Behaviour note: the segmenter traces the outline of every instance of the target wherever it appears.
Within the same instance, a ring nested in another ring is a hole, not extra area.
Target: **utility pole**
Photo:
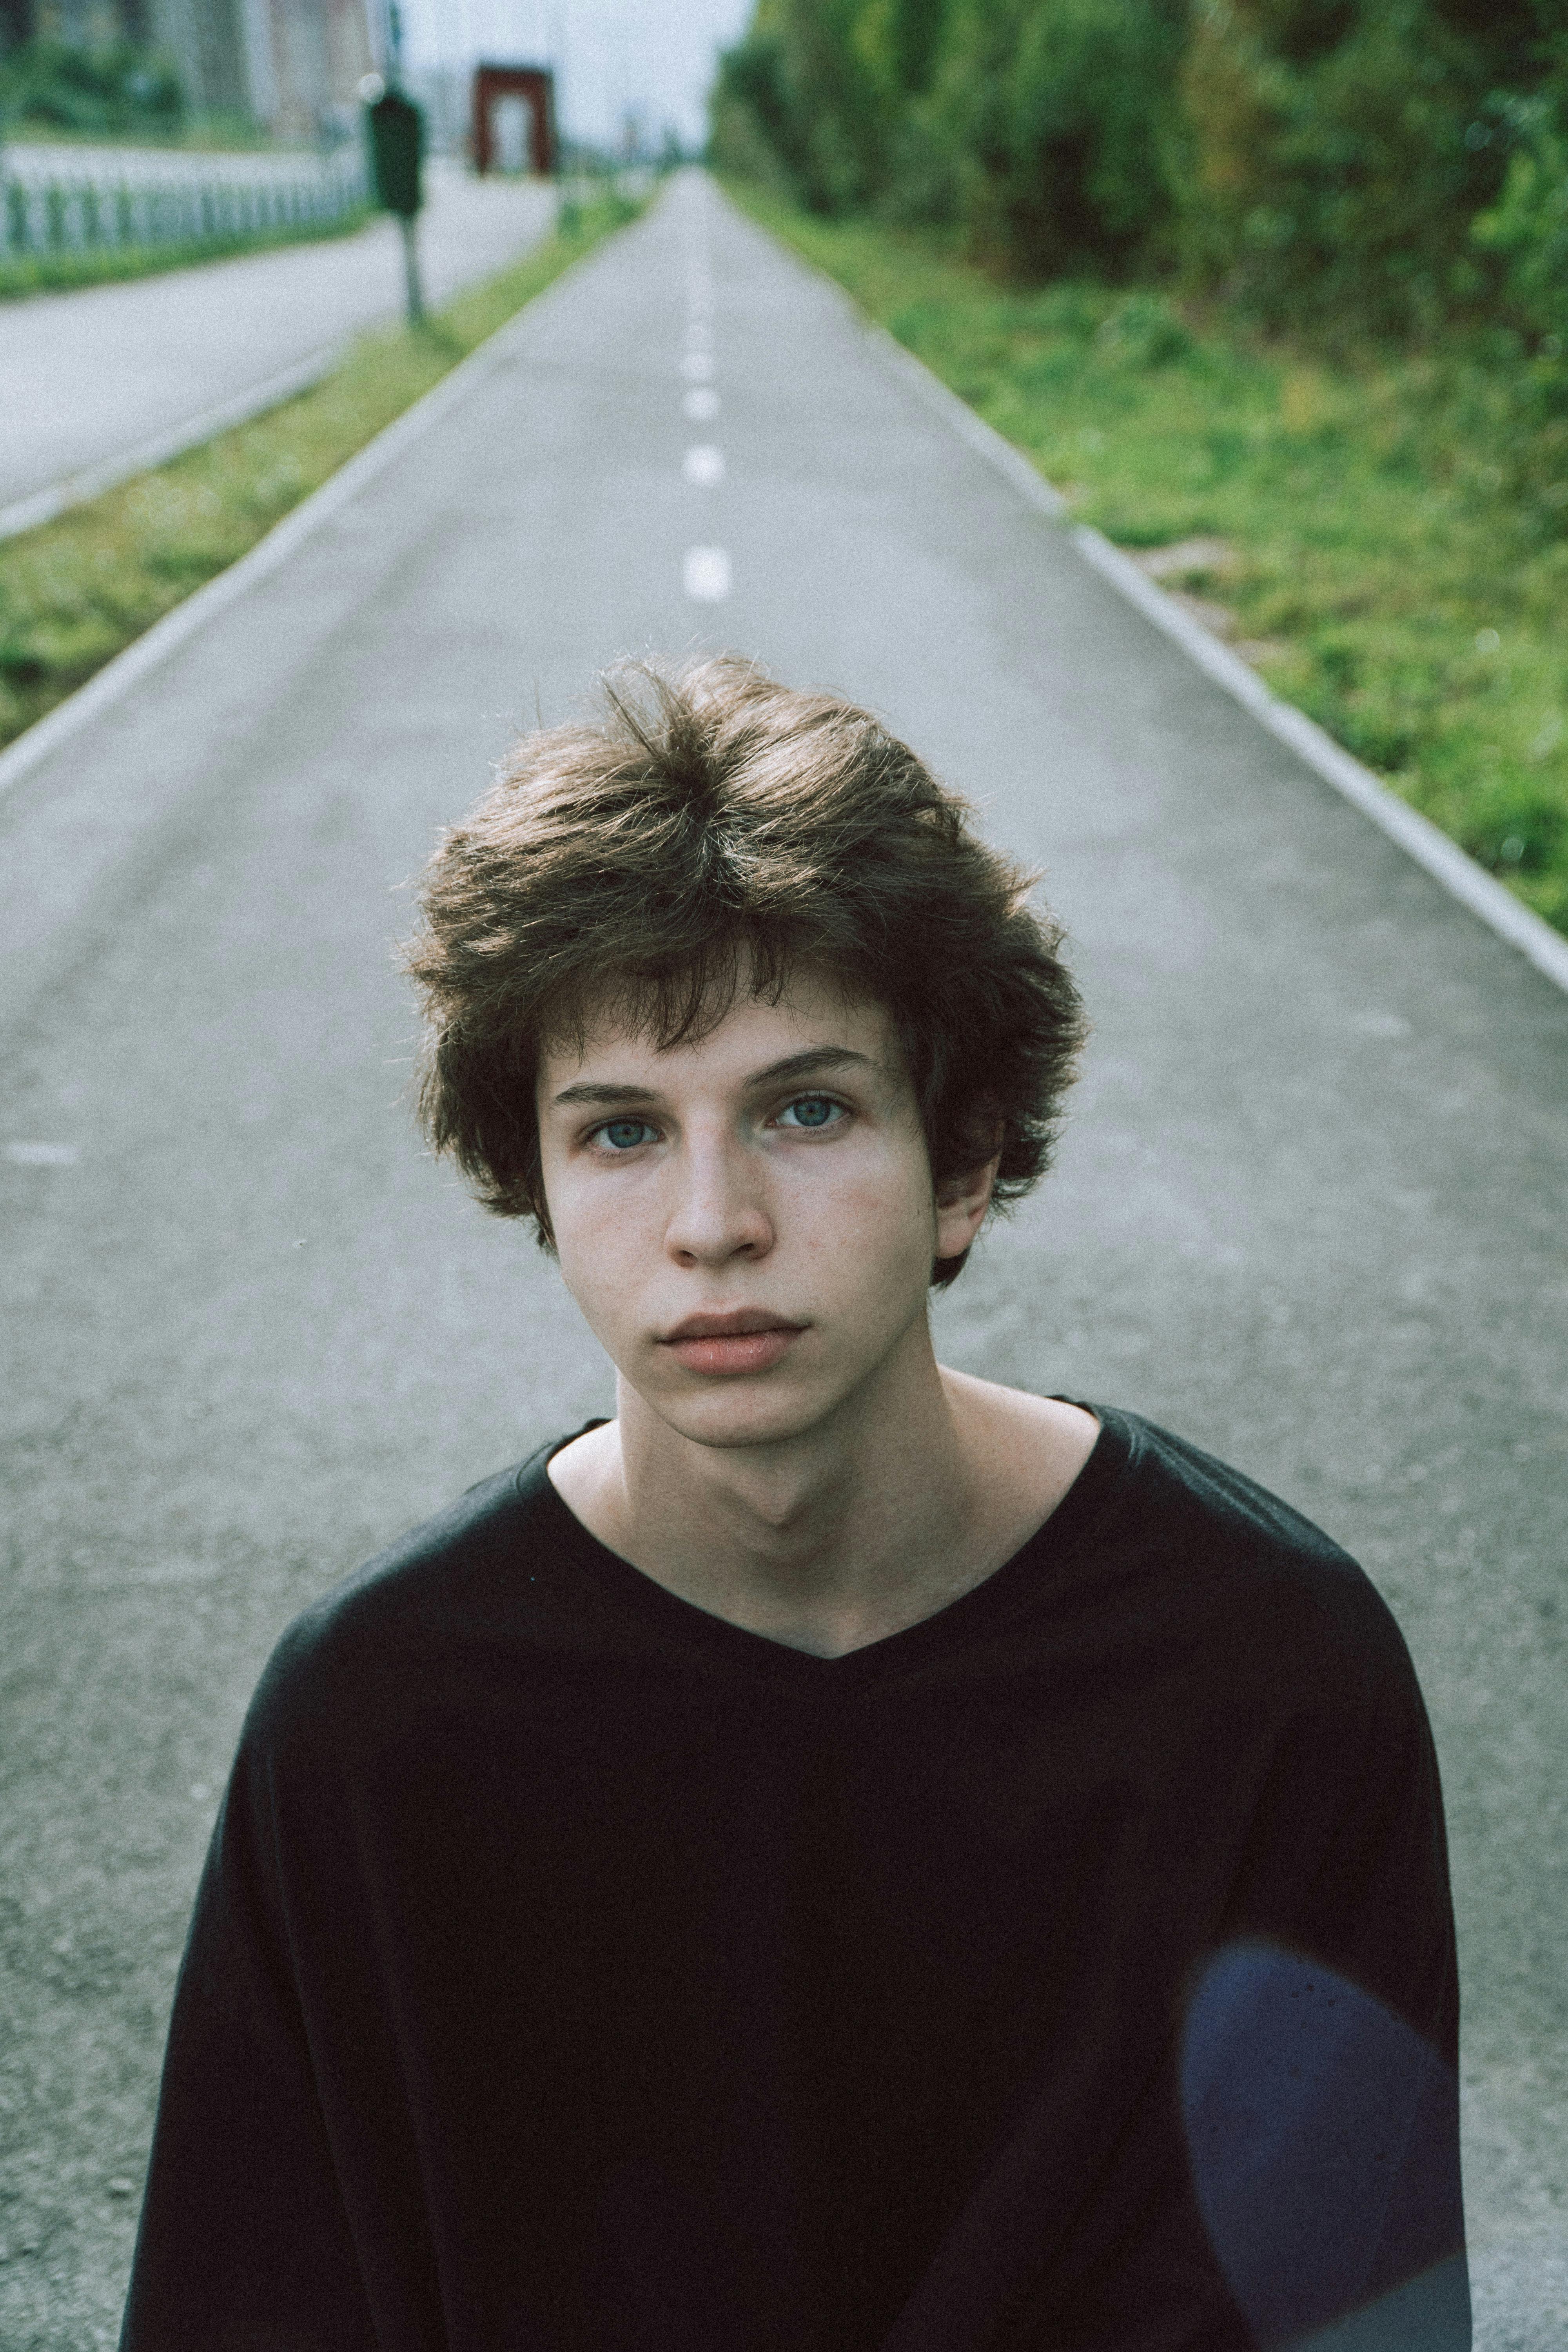
[[[377,204],[398,219],[404,247],[406,312],[410,327],[418,327],[425,315],[417,252],[416,223],[423,202],[422,173],[425,131],[423,113],[396,85],[401,77],[402,20],[397,0],[390,0],[387,16],[388,81],[371,74],[360,85],[360,94],[365,104],[374,188]]]
[[[548,0],[545,16],[547,58],[552,76],[555,138],[557,149],[563,135],[563,91],[567,80],[569,28],[567,0]]]

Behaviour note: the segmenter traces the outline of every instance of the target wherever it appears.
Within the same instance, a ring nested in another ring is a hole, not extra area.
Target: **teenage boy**
[[[616,1411],[480,1485],[323,1598],[285,1633],[257,1691],[215,1834],[175,2002],[124,2342],[129,2352],[1232,2352],[1258,2345],[1457,2352],[1470,2340],[1457,2156],[1455,1952],[1436,1761],[1413,1668],[1391,1616],[1354,1562],[1279,1500],[1133,1412],[1012,1391],[936,1364],[927,1296],[957,1276],[989,1212],[1040,1176],[1083,1030],[1079,1000],[1024,876],[970,831],[963,806],[867,713],[726,659],[612,688],[605,720],[534,735],[434,860],[410,965],[429,1016],[422,1118],[495,1212],[531,1219],[617,1373]]]

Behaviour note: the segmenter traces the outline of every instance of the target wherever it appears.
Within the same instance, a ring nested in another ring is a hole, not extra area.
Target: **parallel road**
[[[0,797],[0,1310],[8,1517],[0,1617],[0,2009],[17,2027],[0,2051],[0,2342],[11,2352],[73,2352],[114,2340],[174,1965],[240,1713],[279,1628],[311,1595],[466,1485],[609,1404],[610,1381],[545,1260],[418,1154],[402,1103],[413,1017],[388,953],[411,908],[398,890],[517,728],[571,709],[596,667],[622,651],[727,644],[875,704],[1033,861],[1067,920],[1096,1029],[1058,1171],[937,1308],[948,1360],[1027,1385],[1140,1409],[1262,1478],[1361,1557],[1404,1624],[1433,1711],[1449,1811],[1465,1995],[1467,2179],[1482,2352],[1558,2352],[1568,2337],[1568,1708],[1563,1569],[1568,1003],[1204,677],[885,364],[842,300],[691,178],[523,315],[499,365],[268,577]]]
[[[397,225],[382,215],[355,234],[209,263],[126,282],[0,303],[0,535],[33,520],[39,496],[81,474],[121,473],[128,460],[155,463],[163,445],[181,441],[323,364],[346,337],[398,311],[405,299],[402,249]],[[504,265],[543,235],[553,217],[554,193],[542,183],[474,179],[455,165],[437,161],[428,171],[428,204],[420,224],[421,261],[429,299],[436,303]]]

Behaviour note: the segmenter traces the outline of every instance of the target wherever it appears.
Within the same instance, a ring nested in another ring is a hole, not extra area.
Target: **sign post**
[[[421,168],[424,146],[424,118],[419,109],[400,91],[380,85],[379,78],[372,76],[360,85],[365,101],[373,185],[378,206],[398,217],[404,241],[407,312],[410,326],[419,324],[425,315],[416,248],[416,222],[423,200]]]

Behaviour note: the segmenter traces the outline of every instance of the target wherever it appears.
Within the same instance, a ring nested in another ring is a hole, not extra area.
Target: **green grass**
[[[126,246],[72,248],[0,260],[0,302],[39,293],[132,279],[223,258],[348,235],[363,227],[373,215],[373,208],[365,205],[328,224],[311,227],[281,227],[268,232],[148,247]]]
[[[1233,635],[1276,692],[1300,706],[1551,922],[1568,932],[1568,427],[1552,384],[1477,351],[1335,361],[1270,343],[1148,292],[1074,283],[1026,291],[1001,286],[934,236],[803,214],[748,186],[731,191],[759,219],[822,268],[1036,464],[1066,496],[1073,513],[1133,552],[1194,539],[1222,543],[1187,572],[1163,581],[1234,614]]]
[[[595,244],[634,215],[636,206],[614,194],[567,208],[562,227],[510,268],[456,299],[415,333],[402,328],[363,340],[334,373],[297,399],[0,547],[0,744],[15,739],[183,599],[244,554],[288,511]]]

